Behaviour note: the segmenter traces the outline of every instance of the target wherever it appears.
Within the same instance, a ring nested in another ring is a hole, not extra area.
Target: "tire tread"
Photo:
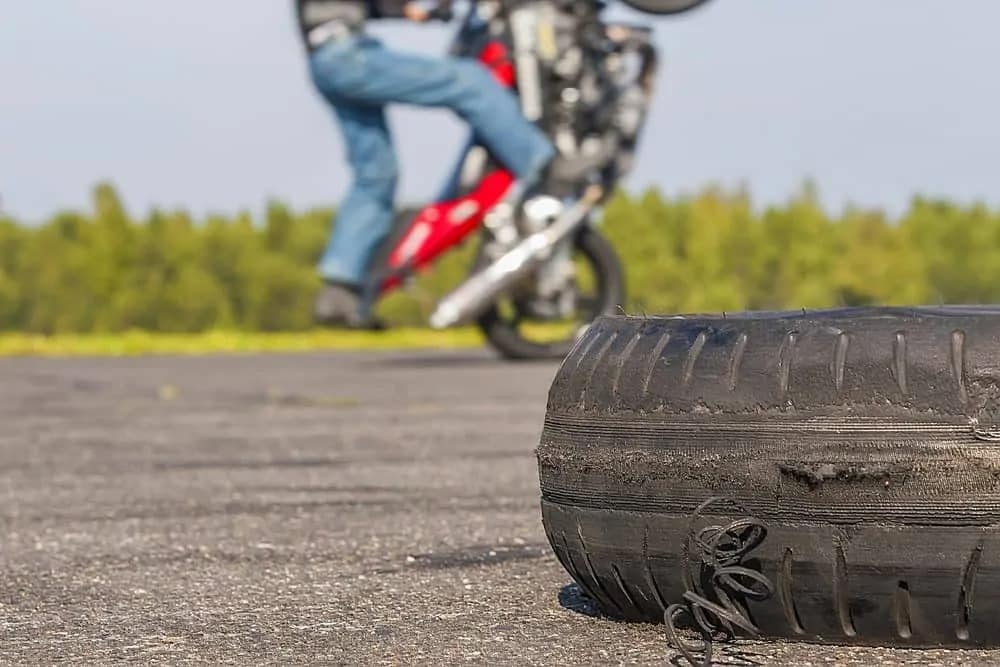
[[[1000,308],[863,309],[749,316],[650,318],[609,317],[599,320],[571,352],[553,381],[538,459],[544,524],[561,564],[607,615],[659,623],[667,607],[683,597],[681,551],[690,512],[710,496],[730,496],[769,525],[769,537],[753,557],[775,586],[773,598],[749,606],[764,635],[819,642],[900,646],[999,646],[1000,640],[989,624],[1000,615],[1000,444]]]

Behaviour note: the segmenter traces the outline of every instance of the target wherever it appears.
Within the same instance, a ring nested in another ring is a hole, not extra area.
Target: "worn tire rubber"
[[[662,622],[665,606],[683,601],[683,547],[693,509],[712,496],[732,498],[767,525],[768,535],[743,564],[762,572],[775,586],[770,599],[745,603],[762,636],[830,643],[917,647],[1000,647],[1000,308],[957,308],[871,309],[685,318],[602,318],[592,327],[564,362],[552,385],[539,455],[544,527],[555,553],[578,584],[609,615],[635,621]],[[720,508],[709,520],[740,518]]]

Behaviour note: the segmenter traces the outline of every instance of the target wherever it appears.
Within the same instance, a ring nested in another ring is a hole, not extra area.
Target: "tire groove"
[[[971,553],[964,569],[958,602],[956,636],[959,640],[967,641],[971,638],[969,628],[971,621],[974,599],[974,587],[985,544],[981,540]]]
[[[564,565],[570,575],[576,582],[584,593],[594,601],[599,601],[599,597],[594,594],[593,590],[585,581],[580,570],[576,565],[573,559],[571,550],[570,550],[566,536],[565,531],[561,531],[561,538],[566,555],[566,562]]]
[[[587,338],[585,343],[578,344],[578,350],[573,373],[578,372],[583,362],[587,357],[591,349],[600,337],[600,334],[591,329],[586,336]]]
[[[799,334],[797,331],[791,331],[786,334],[785,339],[779,351],[778,370],[778,376],[780,389],[782,394],[787,394],[790,384],[793,357]]]
[[[611,565],[612,575],[626,599],[636,613],[640,613],[640,607],[629,592],[624,582],[617,565],[613,564]]]
[[[893,345],[894,373],[893,374],[900,392],[904,396],[908,396],[907,359],[907,340],[905,331],[900,331],[895,334]]]
[[[795,602],[793,588],[793,552],[791,548],[786,548],[782,560],[779,573],[779,582],[780,600],[787,622],[794,633],[798,635],[806,634]]]
[[[728,386],[731,391],[735,391],[738,385],[739,377],[743,359],[748,342],[748,337],[746,333],[741,333],[738,338],[731,357],[729,369],[729,377]]]
[[[597,574],[584,538],[582,532],[582,527],[578,522],[577,527],[577,531],[585,563],[588,571],[595,585],[595,592],[599,591],[608,607],[612,609],[618,615],[625,616],[624,610],[617,603],[604,586]],[[599,599],[595,595],[595,599]]]
[[[848,568],[842,540],[836,536],[834,539],[835,547],[834,570],[833,586],[835,611],[844,635],[850,638],[856,637],[857,633],[850,610]]]
[[[911,605],[912,601],[908,583],[900,580],[897,584],[894,603],[894,618],[897,635],[902,639],[909,640],[912,636],[912,616]]]
[[[954,330],[951,336],[951,356],[950,354],[952,374],[958,387],[960,401],[964,405],[968,403],[968,394],[966,384],[966,333],[962,330]]]
[[[632,338],[626,346],[618,360],[614,370],[611,388],[611,397],[614,402],[620,401],[619,390],[619,385],[622,372],[625,365],[633,353],[635,348],[643,337],[643,333],[640,329]]]
[[[651,354],[651,361],[645,375],[644,381],[642,387],[642,396],[647,397],[649,390],[649,386],[657,364],[661,357],[663,351],[671,338],[671,333],[668,331],[661,335],[654,348]]]
[[[614,331],[608,338],[598,351],[595,357],[591,367],[586,377],[586,381],[581,391],[580,400],[585,404],[597,371],[600,367],[605,357],[618,336],[618,332]]]
[[[668,606],[655,578],[653,574],[650,562],[648,545],[649,529],[648,522],[644,526],[642,549],[642,555],[645,572],[649,585],[656,601],[660,608],[660,614],[666,613]]]
[[[838,392],[842,390],[845,378],[847,356],[850,345],[850,338],[847,333],[841,332],[838,336],[834,354],[833,371],[834,383]]]
[[[695,366],[704,348],[707,341],[707,332],[702,331],[697,336],[688,353],[683,370],[682,381],[684,385],[689,385],[693,377]]]

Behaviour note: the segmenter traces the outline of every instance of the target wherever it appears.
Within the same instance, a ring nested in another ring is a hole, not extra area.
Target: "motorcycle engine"
[[[631,166],[636,143],[647,116],[656,66],[656,54],[648,28],[602,22],[600,5],[569,0],[548,0],[534,4],[539,12],[537,48],[542,111],[538,119],[558,148],[578,191],[590,183],[599,182],[610,192]]]
[[[656,67],[656,54],[648,28],[605,23],[600,15],[604,3],[572,0],[535,0],[516,4],[507,17],[517,72],[518,90],[524,114],[546,132],[560,153],[556,164],[550,172],[545,194],[526,202],[517,215],[487,221],[492,240],[483,247],[483,257],[495,261],[517,241],[543,229],[560,214],[564,200],[579,197],[590,185],[599,184],[606,193],[613,193],[621,177],[631,169],[634,151],[647,115]],[[537,272],[512,290],[517,311],[537,319],[548,320],[570,317],[578,305],[572,239],[556,246]],[[488,11],[480,16],[488,22],[504,15]]]

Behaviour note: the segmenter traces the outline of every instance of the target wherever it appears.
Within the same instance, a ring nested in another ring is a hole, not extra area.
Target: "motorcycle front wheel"
[[[660,15],[677,14],[689,11],[705,4],[709,0],[622,0],[625,4],[639,11],[646,13]]]
[[[577,293],[576,310],[572,317],[555,319],[547,318],[541,319],[531,315],[514,295],[504,295],[478,318],[478,324],[491,345],[506,358],[520,360],[545,359],[559,359],[565,357],[594,320],[601,316],[618,313],[625,299],[625,280],[620,260],[613,246],[594,229],[585,226],[575,239],[573,258]]]

